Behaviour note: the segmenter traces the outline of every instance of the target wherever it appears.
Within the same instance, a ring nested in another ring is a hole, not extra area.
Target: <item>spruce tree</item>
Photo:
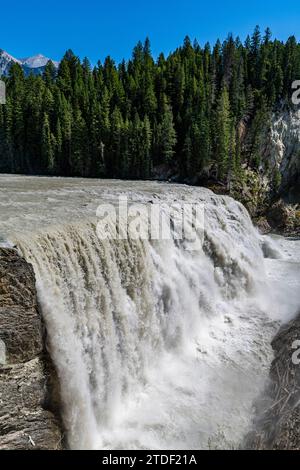
[[[44,116],[42,129],[41,144],[42,167],[46,172],[52,173],[55,165],[54,160],[53,135],[52,137],[50,126],[48,114],[45,113]]]
[[[170,105],[166,102],[164,112],[161,123],[159,127],[159,143],[158,145],[160,149],[162,160],[166,163],[170,163],[175,152],[175,146],[177,141],[175,128],[174,126],[172,109]]]
[[[226,86],[222,90],[218,103],[216,114],[216,154],[217,172],[219,179],[223,179],[227,177],[228,171],[228,167],[230,147],[230,140],[232,125],[231,121],[230,108],[229,96]]]

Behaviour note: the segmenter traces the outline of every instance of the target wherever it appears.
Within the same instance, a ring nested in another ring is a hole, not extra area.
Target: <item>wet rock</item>
[[[300,357],[300,316],[282,328],[274,339],[272,343],[275,354],[275,358],[272,364],[270,374],[270,382],[264,395],[256,402],[257,417],[254,423],[254,429],[247,437],[245,441],[245,447],[252,449],[265,449],[300,450],[300,365],[299,361]]]
[[[57,394],[57,381],[54,368],[44,346],[44,328],[37,304],[34,273],[32,267],[12,249],[0,248],[0,449],[60,449],[62,445],[62,435]]]
[[[267,234],[271,232],[271,228],[268,222],[265,217],[260,217],[258,218],[253,220],[253,221],[255,225],[259,230],[261,234]]]
[[[300,228],[300,220],[298,212],[297,207],[286,203],[282,200],[279,200],[269,208],[266,212],[266,217],[268,222],[272,229],[283,232],[284,233],[293,232],[297,233]]]
[[[8,249],[1,249],[0,254],[0,338],[5,345],[7,360],[10,364],[26,361],[38,355],[43,351],[42,328],[41,318],[38,312],[35,288],[35,279],[32,266],[27,264],[15,251]]]
[[[268,210],[267,215],[267,220],[271,227],[274,228],[280,228],[282,229],[287,226],[289,220],[290,214],[290,212],[288,208],[285,203],[281,200],[276,203]]]

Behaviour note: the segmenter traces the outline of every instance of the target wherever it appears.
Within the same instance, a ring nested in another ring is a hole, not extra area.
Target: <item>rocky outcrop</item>
[[[263,156],[264,171],[267,175],[269,172],[271,179],[279,170],[280,180],[278,183],[278,193],[289,203],[300,203],[300,111],[299,106],[286,110],[283,109],[273,115],[271,119],[271,125],[268,134],[264,140],[263,147],[261,151]]]
[[[268,181],[256,172],[250,169],[244,169],[241,173],[239,178],[232,183],[230,189],[230,195],[239,201],[245,206],[252,218],[256,218],[264,212],[268,204],[268,198],[269,186]]]
[[[271,114],[263,136],[259,150],[261,158],[261,165],[258,172],[246,170],[245,175],[249,174],[249,178],[240,178],[232,195],[246,206],[255,223],[265,234],[268,230],[289,235],[299,235],[300,231],[300,111],[299,106],[289,106],[284,102],[279,110]]]
[[[59,404],[59,389],[54,368],[44,346],[44,339],[45,333],[41,317],[38,309],[35,285],[35,277],[32,267],[12,249],[0,248],[0,449],[60,449],[62,445],[62,435],[60,419],[58,414]]]
[[[300,314],[298,318],[292,321],[281,329],[273,341],[272,345],[275,353],[275,358],[272,364],[270,375],[270,383],[264,396],[256,405],[258,417],[254,424],[254,431],[247,436],[245,447],[253,449],[263,449],[300,450]]]
[[[293,205],[285,203],[283,200],[279,200],[268,208],[266,212],[266,218],[271,230],[282,233],[287,234],[300,234],[300,210],[299,205]]]

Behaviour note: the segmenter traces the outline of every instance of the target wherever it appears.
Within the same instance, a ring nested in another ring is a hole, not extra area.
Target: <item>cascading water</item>
[[[263,389],[272,357],[270,341],[277,325],[268,313],[281,315],[282,309],[271,296],[259,237],[243,207],[230,198],[216,196],[208,190],[156,183],[110,182],[41,178],[1,177],[1,195],[4,217],[0,232],[3,238],[14,243],[34,267],[40,304],[47,328],[48,346],[60,379],[64,421],[70,448],[134,449],[139,448],[163,449],[216,448],[237,447],[251,423],[253,400]],[[96,207],[101,202],[114,202],[118,195],[126,193],[131,200],[146,202],[157,200],[170,204],[174,201],[203,202],[205,210],[205,235],[202,249],[188,252],[178,240],[99,240],[96,229]]]

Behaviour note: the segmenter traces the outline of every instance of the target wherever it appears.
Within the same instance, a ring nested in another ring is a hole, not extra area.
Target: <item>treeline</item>
[[[256,169],[260,164],[260,142],[269,111],[284,100],[290,100],[292,82],[300,76],[300,45],[293,36],[285,43],[272,39],[268,28],[262,36],[257,26],[254,32],[244,43],[231,35],[222,44],[218,40],[212,49],[208,43],[203,47],[186,37],[183,45],[167,57],[161,53],[156,61],[152,57],[149,39],[134,48],[131,60],[117,64],[109,57],[92,69],[88,60],[80,61],[69,49],[60,63],[58,70],[49,61],[42,76],[25,76],[19,64],[12,65],[7,81],[7,104],[0,106],[0,172],[96,177],[150,178],[155,167],[169,168],[183,180],[205,174],[224,181],[240,171],[242,163]],[[246,143],[243,135],[245,125],[248,129]]]

